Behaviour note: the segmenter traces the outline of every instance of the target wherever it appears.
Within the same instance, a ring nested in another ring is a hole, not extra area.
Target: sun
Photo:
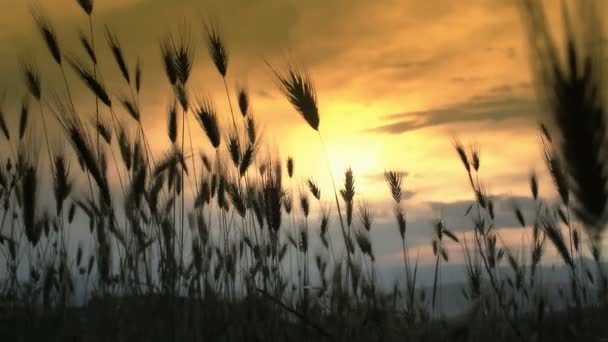
[[[383,144],[381,140],[377,139],[351,136],[353,137],[344,137],[333,141],[327,145],[328,154],[330,155],[330,163],[332,172],[336,175],[340,175],[344,173],[347,168],[351,168],[355,175],[367,175],[383,171],[379,158],[382,152],[382,148]]]

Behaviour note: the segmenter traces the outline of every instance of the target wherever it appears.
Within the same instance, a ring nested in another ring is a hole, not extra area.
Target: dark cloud
[[[492,88],[482,94],[471,97],[468,101],[449,105],[426,111],[407,112],[388,115],[384,118],[390,123],[368,130],[375,133],[398,134],[424,128],[449,124],[487,121],[498,122],[518,118],[533,118],[536,107],[536,102],[532,96],[518,94],[517,90],[523,87],[522,83],[502,86]]]

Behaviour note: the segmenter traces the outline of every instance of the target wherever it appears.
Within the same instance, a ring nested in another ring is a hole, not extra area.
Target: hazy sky
[[[498,197],[499,222],[506,242],[520,244],[522,235],[510,213],[512,198],[529,197],[528,176],[533,169],[540,173],[542,195],[553,197],[540,157],[535,125],[539,113],[531,82],[525,38],[517,8],[513,1],[499,0],[306,0],[99,0],[95,2],[94,21],[99,46],[103,49],[100,68],[113,95],[126,91],[103,38],[103,24],[117,33],[132,68],[139,56],[144,60],[142,111],[144,125],[152,135],[154,148],[159,151],[169,143],[165,133],[166,110],[172,95],[160,65],[159,40],[169,31],[175,32],[183,21],[190,23],[196,50],[190,91],[212,96],[226,124],[229,117],[222,81],[210,61],[202,39],[201,20],[211,18],[220,23],[231,57],[228,74],[229,89],[234,90],[237,84],[245,84],[251,93],[254,112],[263,124],[265,141],[284,156],[291,155],[295,158],[297,179],[305,180],[309,175],[317,178],[327,194],[330,190],[325,161],[316,135],[279,94],[264,60],[280,65],[286,61],[294,61],[308,69],[316,83],[320,107],[321,131],[326,141],[334,173],[340,181],[345,168],[351,165],[355,173],[358,199],[368,199],[377,213],[377,232],[373,237],[379,260],[388,264],[398,260],[398,234],[391,222],[388,191],[382,176],[383,169],[396,168],[407,172],[405,187],[414,194],[407,202],[413,245],[424,246],[420,253],[430,253],[431,219],[444,215],[448,226],[459,232],[469,231],[472,225],[462,216],[472,196],[464,170],[452,147],[455,136],[466,144],[475,143],[481,151],[481,177],[490,193]],[[20,98],[24,91],[18,71],[18,58],[34,55],[43,72],[44,88],[57,87],[61,91],[59,74],[35,29],[28,10],[28,1],[0,0],[0,89],[7,89],[8,98]],[[74,0],[53,0],[42,3],[56,27],[64,51],[84,55],[77,43],[77,30],[88,30],[88,21]],[[92,112],[92,97],[88,92],[75,90],[81,112]],[[202,149],[207,143],[202,132],[191,120],[193,133]],[[17,103],[7,101],[7,116],[17,117]]]

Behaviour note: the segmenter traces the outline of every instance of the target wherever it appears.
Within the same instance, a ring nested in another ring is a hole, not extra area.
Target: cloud
[[[387,115],[384,119],[391,122],[369,130],[371,133],[400,134],[424,128],[450,124],[488,121],[496,123],[501,121],[519,118],[532,118],[536,109],[536,102],[531,95],[519,94],[518,90],[525,86],[519,83],[512,85],[508,84],[494,87],[479,95],[473,96],[467,101],[448,105],[424,111],[405,112]]]
[[[492,53],[497,53],[501,54],[510,59],[514,59],[517,55],[517,51],[515,47],[508,46],[510,47],[504,47],[498,48],[492,47],[486,48],[486,51]]]
[[[475,83],[486,80],[487,78],[479,76],[471,76],[465,77],[461,76],[457,76],[450,79],[451,82],[458,84],[466,84]]]

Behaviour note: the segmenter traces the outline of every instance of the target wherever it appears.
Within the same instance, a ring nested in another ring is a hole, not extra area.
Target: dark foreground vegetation
[[[153,154],[143,127],[140,97],[144,75],[141,58],[131,66],[118,37],[106,28],[105,37],[94,37],[94,0],[77,0],[89,23],[79,38],[81,51],[64,51],[61,37],[39,7],[32,10],[33,18],[64,82],[60,88],[48,86],[34,63],[23,62],[22,69],[28,92],[23,99],[18,124],[15,130],[0,108],[0,132],[4,140],[0,165],[0,271],[0,336],[6,341],[184,341],[195,340],[232,341],[603,341],[608,335],[605,323],[607,279],[600,261],[602,231],[606,222],[607,178],[604,59],[599,42],[602,30],[592,1],[582,1],[564,16],[565,45],[556,45],[549,34],[542,9],[536,1],[519,1],[529,38],[539,95],[551,117],[540,128],[541,151],[559,197],[557,205],[543,198],[534,174],[530,176],[530,192],[536,208],[534,216],[526,218],[515,202],[512,215],[533,233],[526,250],[518,253],[507,248],[495,230],[493,198],[484,188],[479,150],[454,143],[476,202],[467,212],[474,232],[469,238],[452,233],[443,219],[435,222],[432,240],[436,271],[449,261],[446,242],[460,244],[466,259],[467,281],[461,292],[469,304],[458,317],[443,318],[436,303],[438,279],[428,291],[418,291],[418,260],[408,251],[407,212],[401,171],[386,171],[387,193],[394,200],[395,236],[402,241],[404,282],[390,291],[379,287],[371,238],[375,215],[355,191],[355,175],[348,169],[338,183],[330,172],[333,188],[321,190],[313,178],[295,185],[296,163],[265,150],[246,88],[233,94],[228,84],[237,81],[231,73],[230,54],[217,25],[207,23],[199,30],[183,26],[162,40],[159,53],[174,101],[168,107],[166,151]],[[307,73],[291,65],[279,69],[268,62],[268,69],[288,101],[324,143],[314,84]],[[213,100],[190,87],[190,73],[195,62],[193,41],[202,39],[218,74],[216,82],[225,93],[230,112],[217,114]],[[539,265],[547,247],[556,249],[568,272],[569,283],[559,291],[560,305],[548,299]],[[92,93],[90,107],[79,108],[71,96],[79,86]],[[103,74],[110,65],[121,73],[121,85],[105,84]],[[90,241],[72,241],[72,230],[87,231]],[[111,50],[111,64],[98,60],[102,48]],[[193,146],[193,136],[206,139],[206,146]],[[69,83],[66,74],[74,72],[80,82]],[[189,131],[190,120],[197,122],[201,129]],[[311,244],[322,246],[319,252],[312,252]],[[58,125],[60,133],[48,128]]]
[[[89,303],[85,308],[65,308],[51,312],[37,314],[30,311],[16,311],[1,321],[0,332],[2,337],[12,341],[167,341],[175,340],[248,341],[315,341],[320,340],[339,341],[343,340],[370,341],[491,341],[518,340],[504,323],[483,315],[473,316],[469,322],[429,321],[408,326],[402,312],[393,310],[372,311],[365,308],[356,312],[352,311],[346,316],[327,314],[320,319],[318,313],[311,309],[309,321],[288,314],[279,306],[273,305],[263,298],[251,296],[236,303],[189,302],[157,296],[141,296],[136,298],[124,298]],[[522,333],[528,334],[522,339],[528,341],[602,341],[608,330],[605,323],[606,309],[589,309],[577,315],[571,312],[547,313],[546,317],[539,319],[535,314],[523,315],[515,322]]]

